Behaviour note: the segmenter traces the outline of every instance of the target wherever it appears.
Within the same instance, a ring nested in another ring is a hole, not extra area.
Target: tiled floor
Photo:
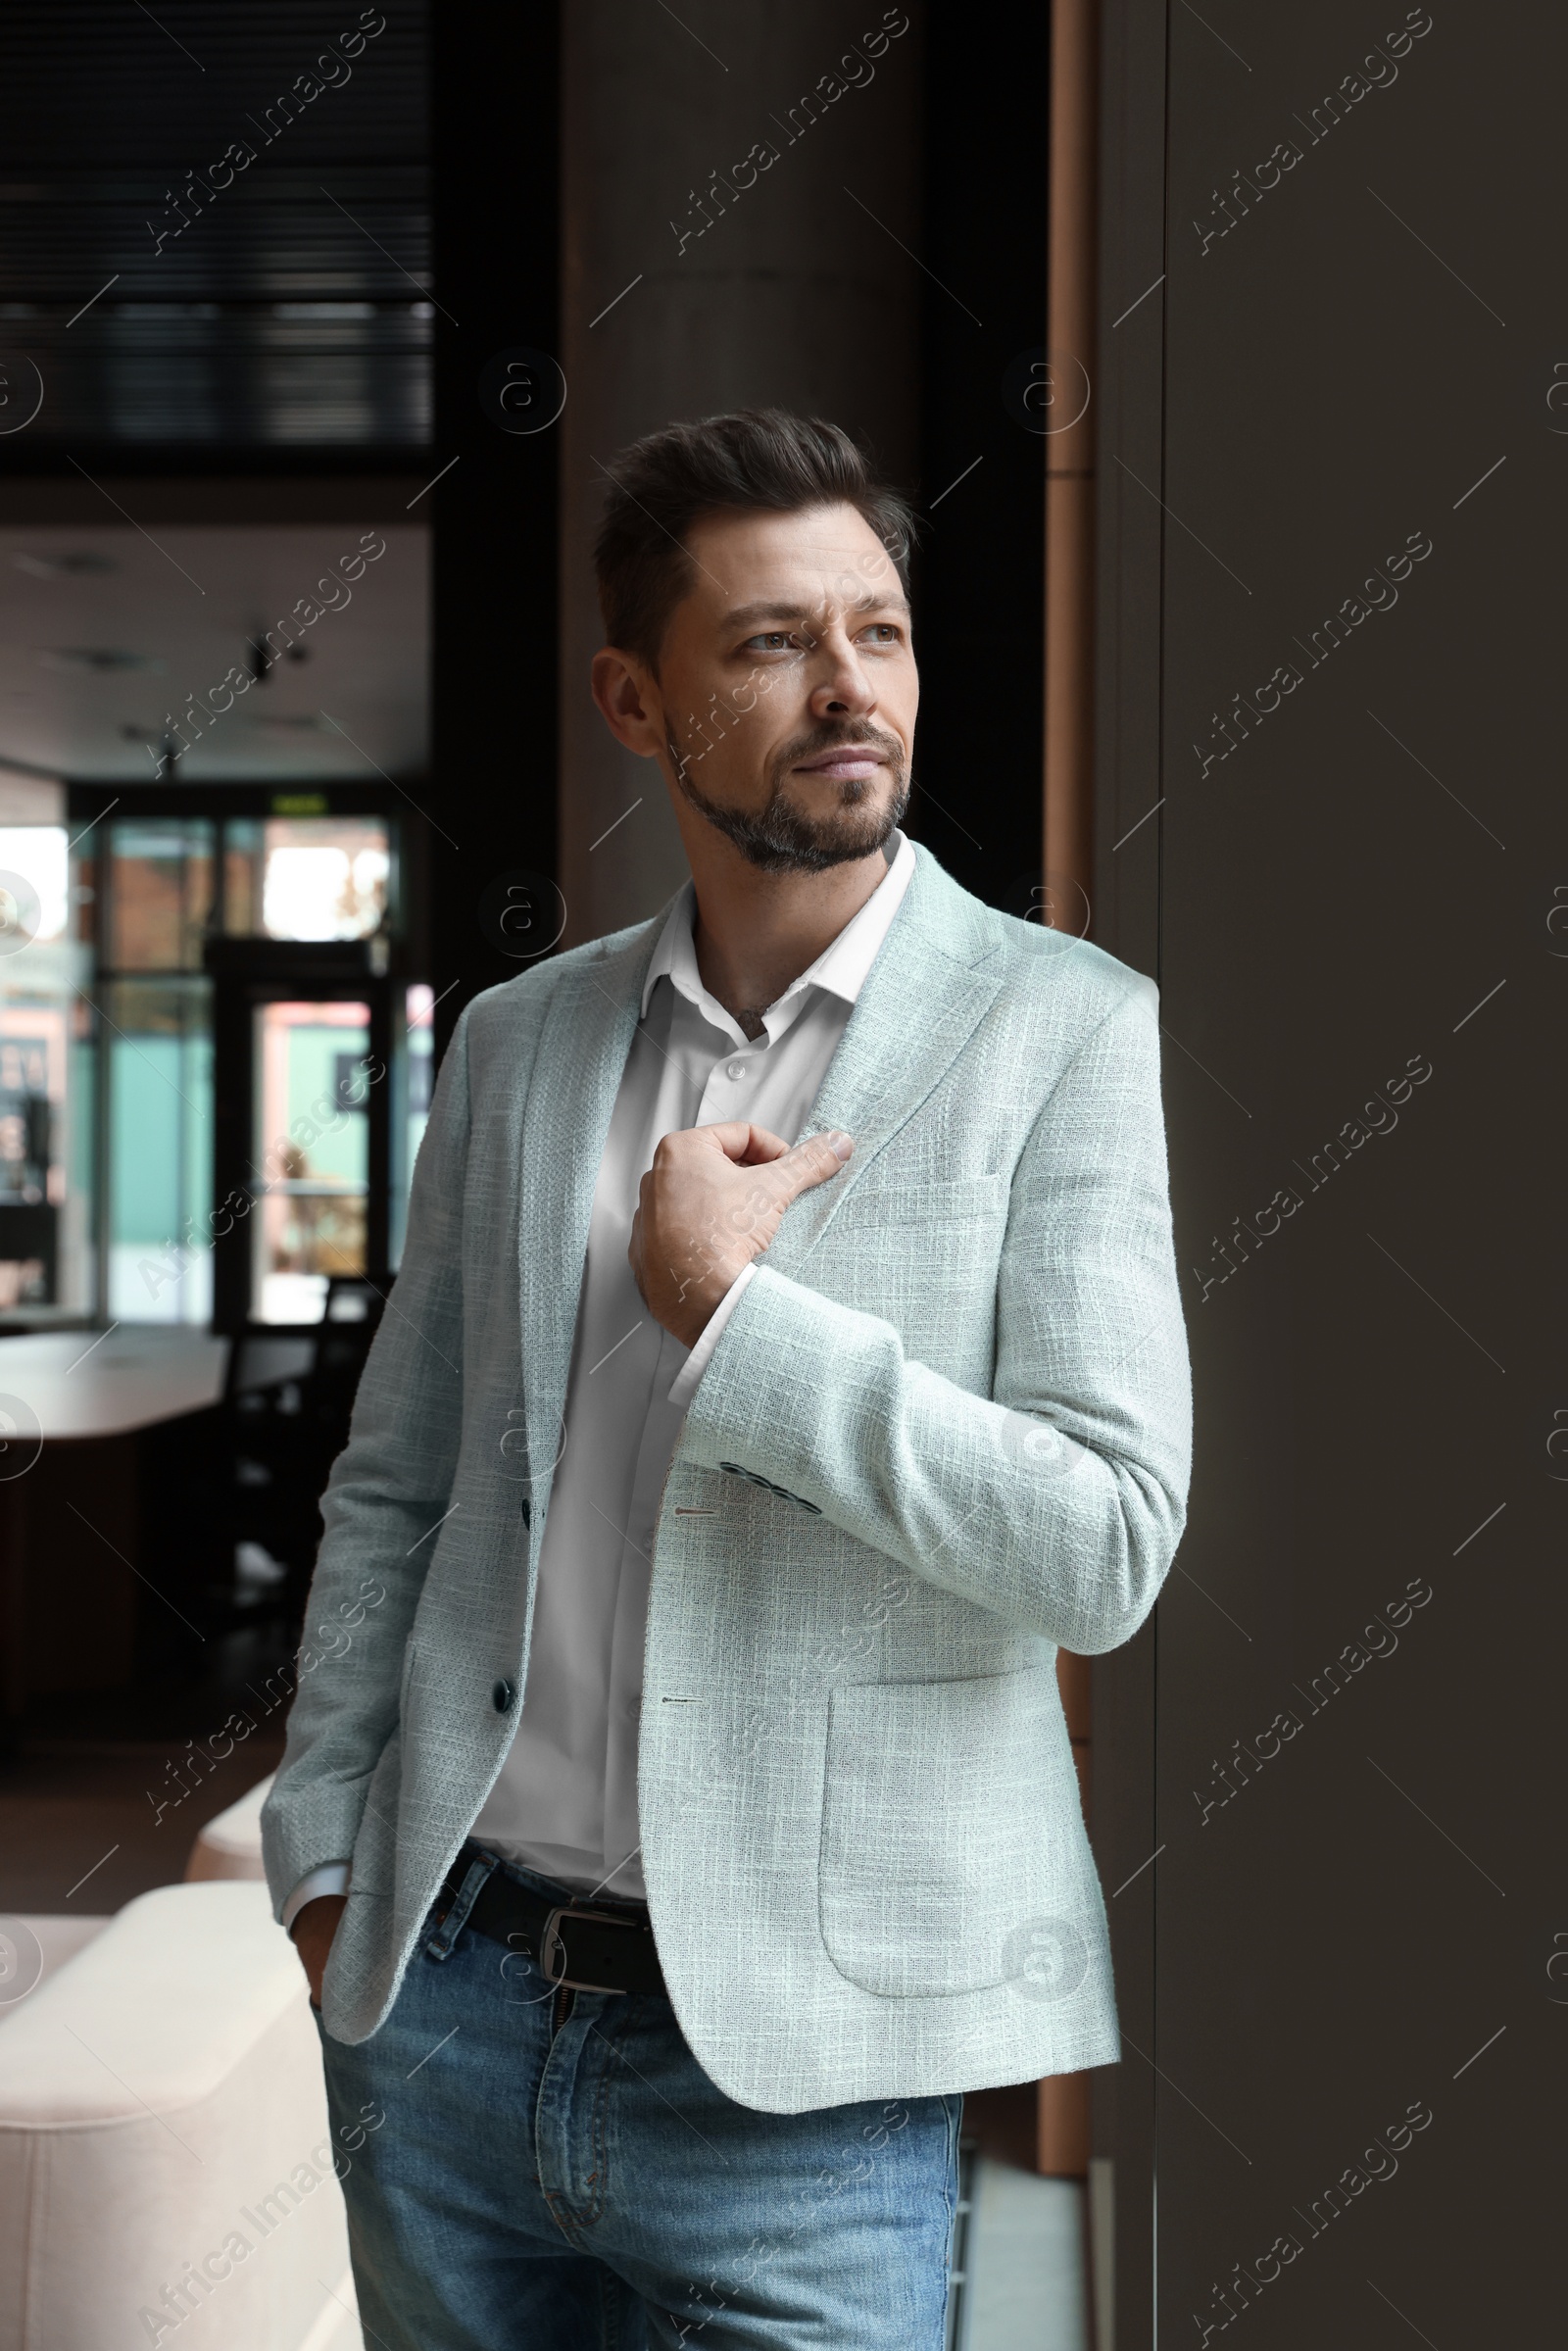
[[[1089,2333],[1083,2185],[1077,2180],[1049,2179],[983,2156],[976,2160],[970,2179],[971,2208],[964,2254],[965,2280],[955,2351],[1088,2351]]]
[[[176,1802],[179,1759],[187,1752],[184,1741],[82,1744],[24,1740],[22,1756],[0,1770],[0,1913],[110,1914],[142,1890],[182,1879],[196,1831],[273,1768],[281,1750],[281,1737],[258,1734],[196,1781],[187,1760],[182,1776],[192,1791]]]
[[[14,1745],[0,1760],[0,1913],[111,1914],[139,1891],[182,1879],[196,1831],[273,1768],[281,1754],[285,1684],[274,1677],[283,1655],[276,1636],[257,1632],[215,1642],[212,1661],[201,1678],[170,1678],[123,1690],[37,1703],[17,1728]],[[231,1717],[242,1711],[255,1727],[237,1742]]]

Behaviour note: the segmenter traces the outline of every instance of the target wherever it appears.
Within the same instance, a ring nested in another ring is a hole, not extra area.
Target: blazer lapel
[[[527,1092],[520,1153],[519,1274],[523,1390],[531,1472],[539,1495],[558,1453],[596,1181],[620,1080],[639,1017],[641,990],[664,918],[662,914],[609,954],[588,954],[562,971],[542,1029]]]
[[[974,966],[974,935],[947,917],[949,899],[964,905],[962,894],[927,854],[917,850],[918,869],[862,988],[803,1131],[844,1130],[855,1140],[856,1151],[843,1174],[804,1195],[788,1210],[763,1262],[782,1273],[795,1273],[859,1179],[936,1088],[996,997],[1001,980]]]

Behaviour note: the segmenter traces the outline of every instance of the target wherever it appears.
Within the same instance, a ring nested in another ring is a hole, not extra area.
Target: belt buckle
[[[552,1908],[546,1920],[541,1939],[540,1962],[545,1979],[557,1987],[624,1995],[625,1985],[608,1985],[571,1978],[564,1973],[568,1958],[560,1932],[560,1923],[564,1920],[578,1919],[587,1923],[604,1924],[635,1932],[635,1922],[611,1913],[569,1904]]]

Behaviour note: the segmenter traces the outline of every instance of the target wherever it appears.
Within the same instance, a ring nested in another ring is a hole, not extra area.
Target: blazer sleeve
[[[998,1291],[998,1336],[992,1396],[980,1396],[907,1356],[892,1322],[838,1303],[768,1268],[765,1255],[726,1325],[687,1413],[685,1457],[710,1468],[732,1465],[765,1479],[925,1579],[1079,1653],[1102,1653],[1129,1639],[1150,1612],[1183,1531],[1191,1450],[1191,1384],[1171,1232],[1154,989],[1145,980],[1127,993],[1085,1041],[1040,1111],[1014,1173]],[[916,1266],[925,1242],[916,1229],[905,1237]]]
[[[469,1110],[466,1008],[442,1063],[413,1179],[403,1262],[361,1379],[347,1446],[335,1463],[320,1508],[324,1527],[311,1588],[283,1759],[261,1816],[264,1859],[275,1915],[310,1872],[352,1854],[372,1772],[398,1720],[402,1667],[409,1632],[434,1546],[433,1530],[449,1507],[462,1432],[464,1325],[461,1244]]]

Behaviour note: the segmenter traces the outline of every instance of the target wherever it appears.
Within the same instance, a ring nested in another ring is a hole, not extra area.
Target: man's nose
[[[820,717],[843,713],[865,714],[876,707],[876,695],[867,675],[848,642],[836,648],[825,640],[821,651],[825,654],[824,672],[812,688],[808,703],[813,716]]]

